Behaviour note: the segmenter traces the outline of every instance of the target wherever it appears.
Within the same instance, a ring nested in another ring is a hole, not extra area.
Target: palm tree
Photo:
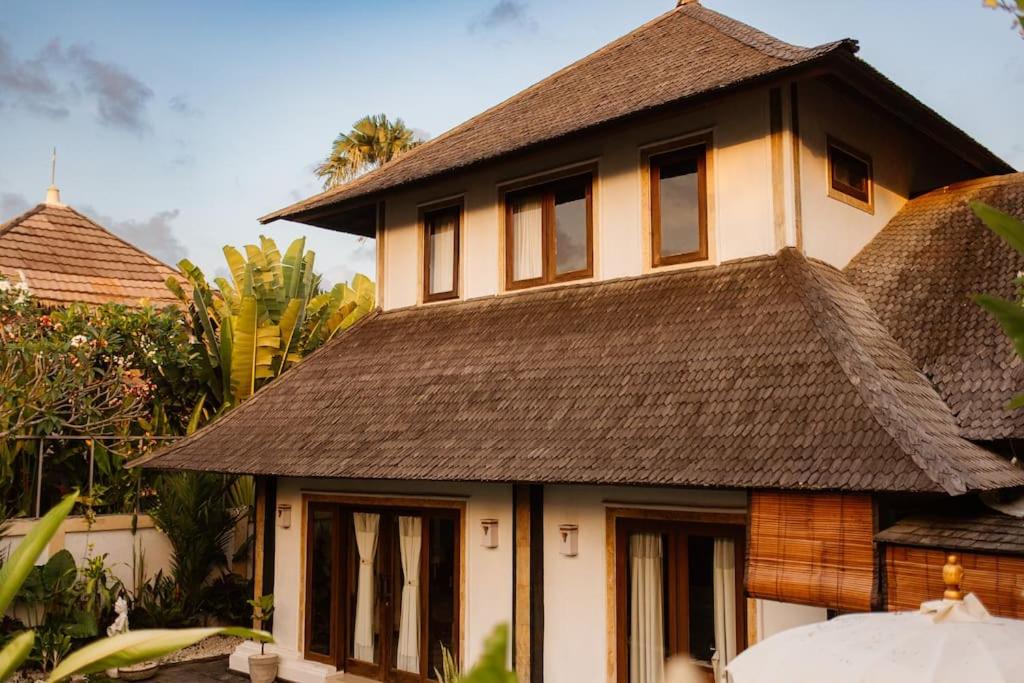
[[[354,123],[350,132],[340,134],[334,142],[330,154],[316,169],[315,174],[323,180],[324,188],[328,189],[351,179],[388,161],[421,143],[412,130],[399,117],[392,121],[384,114],[366,116]]]

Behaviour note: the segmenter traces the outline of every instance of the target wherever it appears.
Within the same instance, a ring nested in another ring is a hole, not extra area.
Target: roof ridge
[[[22,223],[26,219],[46,208],[45,204],[40,203],[3,223],[0,226],[0,236],[5,234]]]
[[[366,182],[372,177],[378,175],[395,164],[437,144],[458,131],[468,127],[474,122],[518,98],[536,89],[568,71],[593,58],[608,51],[637,33],[661,22],[682,10],[685,6],[680,5],[656,17],[627,33],[619,37],[505,98],[493,105],[448,129],[437,136],[401,154],[397,155],[389,161],[352,180],[260,217],[259,221],[264,222],[278,215],[311,203],[316,203]]]
[[[705,7],[698,2],[681,6],[693,14],[693,18],[717,30],[721,33],[769,56],[787,61],[797,61],[796,53],[814,53],[826,51],[843,46],[855,54],[859,49],[857,41],[850,38],[844,38],[812,47],[796,45],[778,38],[741,21]]]
[[[911,460],[923,475],[951,495],[959,495],[977,487],[976,476],[960,467],[955,466],[955,461],[945,457],[927,459],[918,451],[922,446],[934,450],[930,442],[936,437],[920,423],[910,425],[899,423],[888,413],[904,403],[897,397],[903,392],[885,372],[854,331],[842,308],[831,293],[827,291],[827,285],[811,265],[816,265],[830,270],[850,287],[851,293],[861,299],[865,309],[896,348],[906,355],[906,351],[894,339],[856,288],[848,282],[842,272],[823,261],[807,258],[795,250],[787,249],[787,256],[783,261],[783,270],[788,278],[798,277],[806,282],[813,283],[813,287],[797,286],[800,298],[814,326],[822,337],[839,366],[855,388],[869,414]],[[980,448],[961,438],[948,406],[908,356],[907,365],[935,395],[935,399],[949,416],[954,434],[965,444]],[[873,380],[886,388],[886,392],[872,392],[864,377],[853,372],[853,363],[866,366],[872,370]],[[841,339],[826,328],[830,323],[844,328],[850,333]],[[836,344],[849,346],[857,351],[850,358],[844,358],[837,349]],[[821,306],[828,319],[815,314],[814,303]]]

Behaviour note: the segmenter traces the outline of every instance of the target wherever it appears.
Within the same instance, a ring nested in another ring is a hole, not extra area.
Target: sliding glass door
[[[457,510],[353,506],[315,502],[309,504],[307,519],[306,612],[305,651],[307,658],[328,663],[355,674],[383,681],[432,681],[434,669],[441,669],[442,647],[454,652],[458,637],[459,591],[459,514]]]

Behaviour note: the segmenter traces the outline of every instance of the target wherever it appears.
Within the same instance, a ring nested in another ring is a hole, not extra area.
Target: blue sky
[[[104,224],[170,262],[187,255],[210,273],[223,269],[221,245],[253,242],[262,231],[283,243],[303,234],[330,281],[347,279],[353,271],[373,272],[373,243],[317,229],[280,223],[259,227],[256,217],[319,190],[311,170],[338,133],[366,113],[384,112],[434,136],[672,7],[674,0],[447,0],[376,3],[317,0],[176,1],[172,2],[4,0],[0,21],[0,221],[41,201],[48,183],[50,146],[58,147],[58,179],[64,201],[100,219]],[[1017,167],[1024,167],[1024,143],[1015,120],[1024,108],[1024,41],[1010,29],[1010,16],[982,9],[980,0],[823,2],[816,0],[705,0],[705,5],[794,43],[809,45],[848,36],[861,40],[861,56]]]

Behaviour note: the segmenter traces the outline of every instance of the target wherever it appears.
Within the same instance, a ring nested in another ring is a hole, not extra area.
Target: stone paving
[[[228,670],[227,658],[201,662],[189,662],[163,666],[155,677],[149,680],[161,683],[209,683],[213,682],[238,683],[249,680],[247,676],[243,676]]]

